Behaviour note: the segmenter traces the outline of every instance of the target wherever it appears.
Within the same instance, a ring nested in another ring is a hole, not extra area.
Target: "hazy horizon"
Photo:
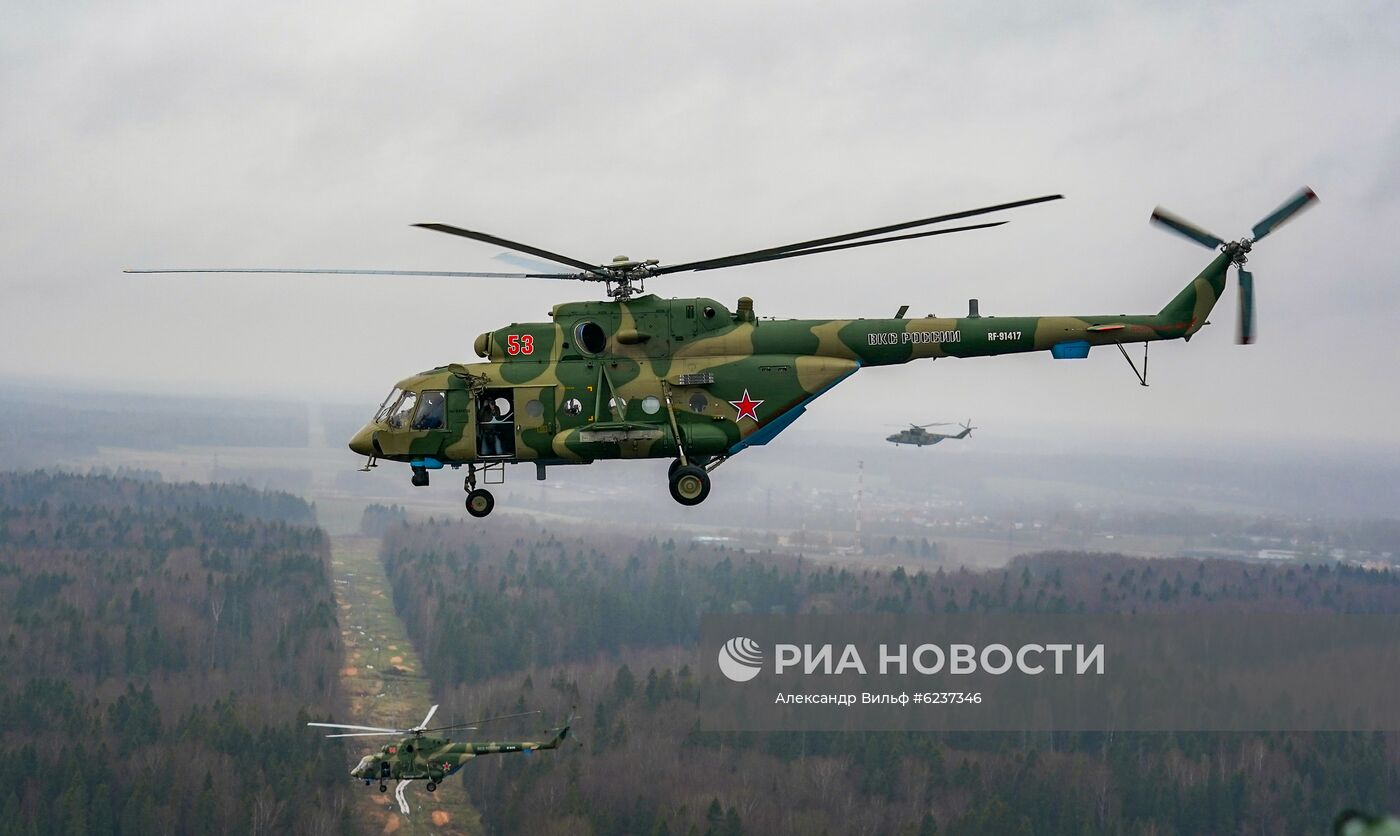
[[[1036,415],[985,417],[974,408],[963,414],[952,408],[926,414],[892,407],[889,413],[864,422],[822,412],[829,395],[819,400],[777,440],[762,450],[779,451],[790,445],[828,445],[840,449],[885,449],[884,437],[908,423],[935,421],[963,422],[970,419],[975,426],[976,445],[944,444],[927,456],[958,455],[974,450],[980,452],[1161,457],[1279,462],[1293,456],[1318,456],[1340,463],[1351,461],[1381,466],[1400,466],[1400,436],[1380,443],[1349,437],[1346,426],[1323,427],[1324,435],[1310,431],[1317,428],[1300,425],[1294,434],[1263,438],[1223,420],[1205,439],[1187,430],[1141,431],[1131,426],[1097,426],[1089,433],[1071,417],[1040,418]],[[71,399],[72,407],[103,409],[102,397],[145,397],[241,404],[320,406],[336,409],[345,437],[328,437],[331,447],[343,448],[361,420],[368,420],[379,400],[358,400],[351,396],[306,396],[273,390],[228,391],[216,386],[200,389],[175,384],[88,384],[81,380],[56,377],[34,378],[0,375],[0,400],[49,393]],[[84,403],[75,399],[87,393],[98,399]],[[355,458],[346,448],[345,456]]]
[[[952,503],[998,513],[1011,509],[1051,511],[1058,507],[1170,509],[1191,507],[1203,513],[1285,515],[1301,519],[1393,518],[1400,503],[1400,449],[1358,445],[1342,437],[1325,444],[1190,439],[1117,433],[1090,440],[1049,424],[989,424],[972,415],[977,428],[969,438],[925,448],[897,447],[884,440],[897,427],[869,420],[834,431],[798,420],[777,442],[748,450],[715,474],[715,494],[698,510],[655,503],[655,487],[663,482],[664,462],[598,462],[590,467],[552,467],[548,483],[537,483],[530,464],[511,468],[500,497],[507,506],[526,512],[591,501],[647,510],[682,525],[723,526],[753,522],[753,502],[850,502],[863,463],[869,497],[897,502]],[[408,487],[407,468],[387,465],[370,474],[356,473],[365,462],[344,446],[366,418],[364,405],[300,400],[239,398],[23,385],[0,378],[0,459],[7,469],[55,468],[69,470],[128,468],[159,471],[166,480],[233,481],[260,487],[279,487],[302,495],[398,501],[435,511],[458,510],[460,474],[443,471],[426,492]]]

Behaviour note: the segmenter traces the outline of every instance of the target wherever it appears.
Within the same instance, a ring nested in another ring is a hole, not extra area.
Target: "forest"
[[[304,500],[232,486],[171,485],[133,479],[34,472],[0,476],[0,834],[341,833],[349,831],[347,753],[339,743],[306,733],[306,720],[327,717],[342,704],[337,673],[341,647],[328,566],[329,545]]]
[[[388,527],[383,548],[395,599],[444,705],[472,714],[538,708],[557,716],[578,705],[577,746],[553,756],[476,762],[461,774],[492,832],[625,834],[858,833],[1156,834],[1321,832],[1343,807],[1391,809],[1400,798],[1400,739],[1394,734],[932,733],[928,734],[718,733],[699,727],[697,703],[706,686],[696,644],[700,619],[706,612],[1351,612],[1392,613],[1400,609],[1400,582],[1395,575],[1327,563],[1276,565],[1193,559],[1144,560],[1109,554],[1051,553],[1022,557],[1003,570],[980,573],[945,568],[911,540],[909,566],[887,571],[842,568],[788,555],[747,552],[686,540],[493,520],[493,526],[432,522]]]

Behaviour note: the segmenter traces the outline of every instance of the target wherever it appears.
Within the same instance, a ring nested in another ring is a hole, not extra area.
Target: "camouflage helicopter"
[[[1003,220],[905,233],[912,229],[1057,200],[1063,196],[1048,195],[742,253],[671,265],[621,256],[599,265],[486,233],[433,222],[416,226],[501,247],[573,269],[514,273],[280,268],[220,268],[133,270],[127,272],[313,273],[551,279],[601,283],[609,300],[557,304],[546,322],[513,323],[475,337],[474,348],[482,363],[448,363],[397,382],[366,426],[349,441],[350,450],[367,457],[364,471],[386,460],[410,465],[413,486],[428,485],[430,471],[465,466],[466,510],[477,518],[489,515],[496,501],[484,485],[503,483],[506,464],[533,463],[541,481],[550,466],[587,464],[604,459],[670,459],[669,492],[680,505],[697,506],[709,495],[712,471],[745,449],[770,443],[818,397],[863,367],[903,364],[917,359],[963,358],[1048,350],[1055,359],[1084,359],[1093,346],[1114,346],[1122,353],[1142,385],[1146,386],[1146,343],[1194,336],[1220,298],[1232,263],[1239,270],[1239,342],[1254,341],[1253,275],[1243,269],[1252,246],[1317,199],[1306,187],[1254,226],[1250,237],[1228,242],[1159,208],[1151,219],[1219,253],[1157,313],[1013,317],[981,316],[973,299],[966,317],[906,318],[907,304],[891,318],[808,320],[758,318],[751,297],[740,297],[733,311],[710,297],[661,299],[644,291],[646,280],[682,272],[711,270],[998,226]],[[1141,372],[1122,346],[1145,343]]]
[[[951,422],[934,423],[923,425],[909,424],[907,428],[886,437],[886,441],[890,442],[896,445],[930,446],[949,439],[958,440],[968,437],[972,430],[977,428],[971,425],[971,418],[964,424],[955,424]],[[947,426],[956,425],[962,428],[961,432],[954,434],[946,434],[926,431],[928,427]]]
[[[356,730],[348,733],[328,734],[327,738],[390,736],[400,737],[397,742],[384,745],[378,752],[363,757],[350,773],[353,778],[363,781],[366,787],[377,778],[380,792],[387,792],[387,780],[427,779],[426,789],[432,793],[442,781],[473,759],[485,755],[557,749],[568,736],[573,720],[572,713],[561,728],[550,730],[548,739],[501,742],[455,742],[436,733],[457,730],[474,730],[486,723],[539,714],[535,711],[486,718],[466,723],[427,728],[439,705],[433,705],[421,723],[407,730],[331,723],[309,722],[307,726],[327,728]]]

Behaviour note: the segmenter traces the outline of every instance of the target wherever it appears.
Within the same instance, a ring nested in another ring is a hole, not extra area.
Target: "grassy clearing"
[[[346,655],[341,673],[353,714],[339,721],[400,728],[418,723],[432,703],[429,682],[403,626],[395,614],[387,580],[378,556],[379,540],[338,536],[332,539],[334,581]],[[392,790],[381,795],[374,786],[362,789],[360,806],[371,831],[402,834],[483,834],[480,817],[472,805],[461,776],[446,780],[434,794],[426,793],[420,780],[410,783],[405,795],[414,811],[407,817],[400,815]],[[356,756],[373,751],[391,738],[363,738],[363,750],[356,750]]]

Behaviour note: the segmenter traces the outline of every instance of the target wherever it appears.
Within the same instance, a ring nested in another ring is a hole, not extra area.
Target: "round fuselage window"
[[[592,321],[583,321],[576,325],[574,333],[576,343],[582,351],[588,354],[599,354],[605,350],[607,342],[607,335],[600,325]]]

